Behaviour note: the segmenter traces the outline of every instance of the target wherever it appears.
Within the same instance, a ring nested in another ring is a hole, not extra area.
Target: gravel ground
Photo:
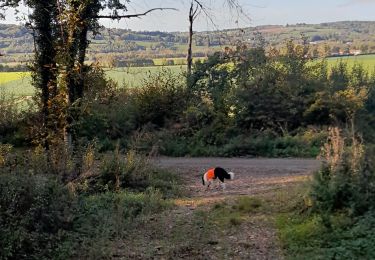
[[[261,159],[231,158],[162,158],[155,161],[157,165],[164,168],[171,169],[182,175],[187,182],[188,188],[192,197],[202,197],[206,198],[213,197],[226,197],[232,195],[254,195],[274,189],[284,187],[310,174],[319,168],[320,162],[313,159]],[[213,189],[206,191],[201,182],[201,177],[204,172],[210,168],[219,166],[227,170],[235,173],[235,180],[227,182],[225,191]]]

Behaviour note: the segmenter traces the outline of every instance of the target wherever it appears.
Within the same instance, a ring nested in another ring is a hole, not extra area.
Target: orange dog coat
[[[212,180],[216,178],[214,171],[215,171],[215,168],[212,168],[210,169],[205,173],[206,181],[208,181]]]

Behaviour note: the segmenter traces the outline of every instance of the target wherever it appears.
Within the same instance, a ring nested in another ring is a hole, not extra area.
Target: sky
[[[201,0],[206,6],[211,19],[207,19],[205,14],[201,13],[195,24],[194,30],[199,31],[245,27],[270,24],[275,24],[316,23],[348,20],[375,21],[375,0],[269,0],[239,0],[246,15],[238,15],[236,11],[230,9],[225,0]],[[167,31],[187,31],[188,27],[188,13],[190,0],[131,0],[128,13],[140,13],[155,7],[175,8],[179,11],[166,10],[162,11],[156,11],[140,19],[136,18],[118,21],[102,20],[101,23],[105,26],[111,28],[120,28],[131,29],[137,31],[142,30],[154,31],[152,30]],[[10,23],[15,23],[14,15],[8,14],[5,22]],[[27,9],[23,10],[27,13]]]

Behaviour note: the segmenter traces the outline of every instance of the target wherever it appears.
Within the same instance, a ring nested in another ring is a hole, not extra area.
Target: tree
[[[212,24],[215,24],[211,15],[209,14],[208,9],[209,8],[204,5],[204,1],[195,0],[191,0],[188,19],[189,21],[189,32],[188,43],[187,66],[187,74],[188,84],[190,84],[189,81],[190,77],[192,73],[193,55],[192,49],[193,37],[194,32],[193,29],[194,22],[202,11],[205,14],[206,18],[210,20]],[[246,15],[244,11],[238,1],[239,0],[226,0],[225,2],[228,4],[231,9],[237,10],[237,13],[240,14]]]
[[[88,68],[84,63],[86,52],[88,45],[87,35],[90,30],[98,34],[99,19],[124,19],[144,16],[156,10],[163,10],[172,8],[153,8],[143,13],[123,15],[121,11],[127,11],[126,5],[130,0],[29,0],[0,0],[0,9],[10,8],[16,8],[23,4],[32,10],[27,24],[33,31],[35,47],[35,57],[32,72],[33,84],[39,92],[41,119],[41,125],[39,139],[44,147],[48,149],[54,142],[63,139],[70,144],[72,140],[71,124],[77,116],[74,108],[79,106],[84,93],[84,79]],[[100,15],[103,10],[111,10],[111,15]],[[2,13],[0,17],[5,18]]]
[[[87,36],[89,31],[98,33],[99,19],[113,19],[113,20],[134,18],[148,15],[150,12],[175,8],[154,8],[140,14],[125,14],[129,0],[0,0],[0,11],[9,8],[17,8],[22,4],[32,10],[28,18],[28,25],[33,31],[35,46],[35,59],[32,73],[34,86],[39,90],[40,109],[42,117],[39,138],[46,149],[57,140],[65,140],[68,144],[72,144],[73,134],[71,126],[78,115],[76,111],[84,94],[85,74],[89,68],[84,63],[87,48],[89,43]],[[240,6],[236,0],[226,0],[232,8],[240,10]],[[197,0],[192,0],[202,9],[203,5]],[[193,7],[192,11],[193,19],[197,13]],[[110,15],[103,15],[102,11],[110,11]]]
[[[204,9],[201,3],[196,0],[192,0],[191,3],[189,13],[189,33],[187,62],[187,77],[189,78],[191,75],[193,57],[192,52],[193,32],[193,24],[195,20],[199,14],[199,10],[200,10]]]

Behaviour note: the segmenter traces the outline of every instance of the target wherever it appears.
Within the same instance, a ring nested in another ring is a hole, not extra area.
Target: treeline
[[[281,51],[275,49],[268,51],[264,48],[249,48],[242,46],[217,53],[204,61],[197,61],[187,82],[183,75],[175,75],[168,70],[147,76],[140,89],[116,88],[114,83],[105,79],[104,72],[93,76],[97,80],[91,80],[86,109],[74,126],[77,136],[88,140],[99,139],[103,150],[110,149],[119,141],[125,150],[134,135],[144,142],[142,150],[146,152],[157,148],[159,153],[178,156],[193,155],[237,156],[241,155],[258,156],[316,156],[326,136],[328,127],[335,124],[346,128],[352,124],[363,131],[363,139],[370,142],[375,136],[373,128],[375,124],[375,77],[359,64],[350,67],[341,61],[329,69],[325,60],[317,61],[310,59],[308,45],[296,45],[290,40]],[[13,137],[26,137],[26,133],[13,135],[13,131],[4,131],[12,124],[5,124],[1,136],[11,143]],[[27,129],[21,127],[20,131]]]
[[[5,65],[0,64],[0,72],[24,72],[29,70],[28,66],[24,65],[17,65],[13,66]]]
[[[123,148],[127,148],[133,136],[138,136],[138,141],[144,143],[140,146],[145,153],[155,149],[161,154],[179,156],[187,155],[198,156],[237,156],[241,155],[258,156],[316,156],[327,135],[327,130],[331,125],[348,126],[355,122],[355,126],[363,130],[363,139],[371,141],[374,137],[375,111],[374,76],[369,74],[361,65],[347,66],[343,61],[328,69],[326,61],[312,61],[308,56],[308,46],[297,45],[290,41],[281,51],[275,50],[268,52],[263,48],[251,49],[243,46],[213,55],[206,61],[197,62],[187,84],[183,76],[177,76],[167,70],[155,75],[150,75],[139,89],[112,90],[109,100],[101,100],[90,103],[90,112],[83,115],[77,125],[77,133],[82,137],[89,139],[99,138],[104,149],[111,149],[119,139]]]

